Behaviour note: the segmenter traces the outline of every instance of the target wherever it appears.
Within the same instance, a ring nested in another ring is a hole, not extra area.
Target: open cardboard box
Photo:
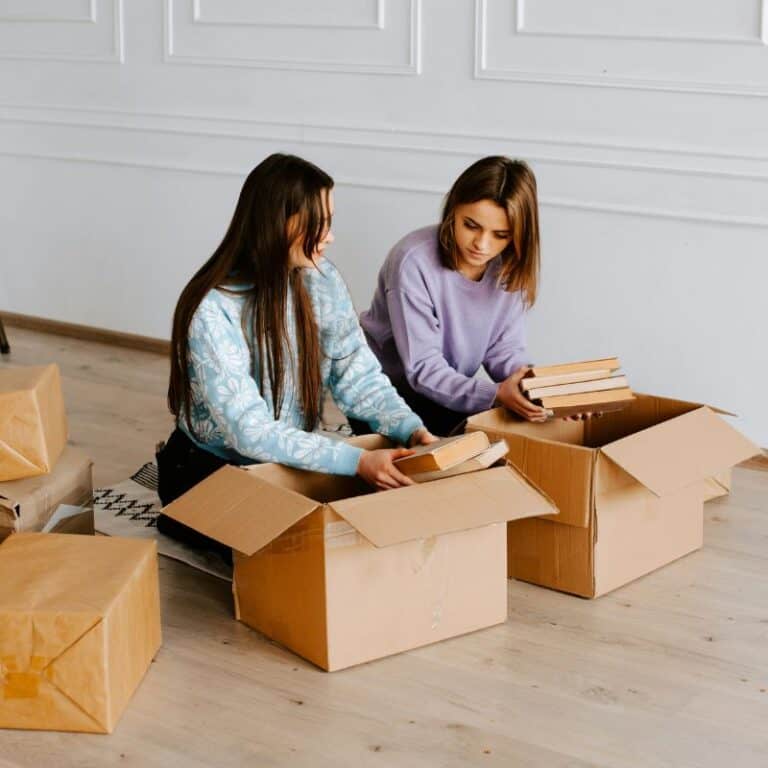
[[[586,597],[597,597],[703,546],[703,501],[728,492],[730,467],[758,453],[759,448],[722,419],[713,409],[696,403],[640,394],[627,408],[585,421],[554,420],[541,424],[520,421],[501,408],[475,415],[468,420],[467,431],[482,430],[492,439],[504,438],[511,448],[506,458],[553,500],[560,513],[556,518],[546,517],[510,522],[508,529],[509,576]]]
[[[46,366],[17,366],[0,368],[0,482],[20,479],[50,472],[64,449],[67,438],[67,423],[58,365],[51,364]]]
[[[164,513],[235,550],[234,588],[235,617],[326,670],[336,670],[504,622],[507,615],[506,555],[506,521],[556,512],[554,505],[515,470],[506,465],[464,475],[377,493],[360,479],[297,470],[274,464],[258,464],[247,467],[225,466],[165,508]],[[354,438],[354,443],[370,449],[392,445],[379,436]]]

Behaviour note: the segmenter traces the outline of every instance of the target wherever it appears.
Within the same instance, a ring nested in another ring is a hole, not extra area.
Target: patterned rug
[[[155,462],[147,462],[131,478],[115,485],[94,490],[94,511],[96,532],[106,535],[156,539],[159,554],[188,564],[193,567],[228,581],[232,581],[232,567],[223,561],[218,553],[190,547],[157,531],[156,521],[161,509],[161,503],[157,494],[158,472]],[[350,437],[352,432],[345,418],[328,397],[324,403],[321,427],[318,433],[337,440]]]
[[[157,531],[156,521],[162,507],[157,492],[158,479],[157,466],[152,462],[145,464],[129,479],[110,487],[94,489],[95,530],[103,535],[156,539],[159,554],[177,560],[222,579],[232,581],[232,569],[217,553],[189,547]]]

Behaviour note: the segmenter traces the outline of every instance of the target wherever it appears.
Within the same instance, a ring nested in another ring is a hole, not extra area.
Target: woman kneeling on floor
[[[169,406],[178,424],[158,455],[159,495],[164,506],[223,465],[275,462],[298,468],[342,475],[358,475],[378,489],[395,488],[412,482],[395,467],[392,461],[411,452],[405,448],[366,450],[316,433],[326,390],[348,417],[368,422],[378,432],[407,447],[435,439],[397,393],[367,345],[346,286],[336,267],[323,256],[332,241],[333,179],[316,166],[295,156],[275,154],[261,162],[245,180],[230,226],[216,251],[184,288],[176,308],[173,325]],[[162,532],[196,545],[211,545],[210,540],[161,513],[157,528]]]

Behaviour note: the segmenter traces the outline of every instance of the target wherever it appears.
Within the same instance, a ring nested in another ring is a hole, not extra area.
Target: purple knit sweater
[[[477,283],[442,265],[439,257],[436,225],[413,231],[398,242],[390,252],[379,274],[376,291],[370,308],[361,314],[361,322],[371,348],[379,359],[386,374],[395,382],[406,380],[415,391],[448,408],[464,413],[477,412],[491,407],[496,396],[497,384],[526,362],[525,311],[520,292],[507,292],[498,286],[499,258],[490,263],[482,279]],[[482,364],[493,382],[474,377]]]

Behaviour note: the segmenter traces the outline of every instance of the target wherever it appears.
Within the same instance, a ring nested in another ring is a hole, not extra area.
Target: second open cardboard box
[[[556,419],[543,424],[524,422],[499,408],[470,417],[467,430],[482,430],[492,439],[505,439],[510,448],[507,458],[530,480],[550,496],[561,513],[555,519],[549,516],[509,523],[509,576],[586,597],[597,597],[703,546],[703,502],[728,492],[731,466],[759,452],[759,448],[722,419],[713,409],[697,403],[639,394],[627,408],[585,421]]]
[[[295,470],[277,464],[259,464],[244,468],[225,466],[164,509],[164,513],[235,550],[234,585],[235,617],[326,670],[336,670],[504,622],[507,616],[506,521],[556,512],[553,504],[514,469],[506,466],[384,492],[375,492],[360,479]],[[388,447],[383,438],[370,436],[354,440],[365,448]]]

